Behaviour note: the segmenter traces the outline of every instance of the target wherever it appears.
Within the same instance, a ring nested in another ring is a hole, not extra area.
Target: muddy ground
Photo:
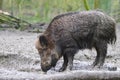
[[[0,80],[37,80],[41,79],[43,80],[45,78],[42,76],[49,76],[55,74],[59,74],[59,72],[55,71],[51,69],[51,70],[46,73],[48,74],[43,74],[40,67],[40,58],[37,52],[37,51],[34,46],[34,42],[36,38],[39,34],[38,33],[34,33],[25,31],[21,31],[10,29],[8,30],[4,30],[0,31]],[[120,71],[120,35],[120,26],[118,23],[117,28],[117,41],[115,45],[108,45],[108,52],[104,67],[104,69],[99,70],[101,71],[109,71],[106,67],[106,66],[113,67],[117,67],[117,71]],[[96,51],[93,49],[92,51],[85,49],[87,50],[79,51],[78,54],[75,56],[74,65],[73,71],[81,70],[82,71],[91,71],[88,66],[91,65],[94,60],[96,55]],[[58,63],[57,67],[56,65],[56,69],[57,71],[60,67],[62,62],[62,58]],[[66,72],[61,72],[64,73],[66,74]],[[96,69],[95,71],[97,71]]]

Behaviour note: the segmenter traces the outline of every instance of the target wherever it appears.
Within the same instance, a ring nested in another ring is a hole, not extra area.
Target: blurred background
[[[75,11],[92,10],[96,10],[94,9],[100,10],[106,13],[114,18],[118,22],[120,22],[120,0],[0,0],[0,11],[6,12],[12,16],[14,16],[14,18],[17,18],[25,21],[25,23],[27,22],[31,24],[36,23],[40,23],[38,22],[45,23],[49,23],[52,19],[54,17],[59,14],[67,12]],[[4,19],[3,15],[1,16],[0,14],[0,22],[3,22],[7,20],[8,23],[11,19]]]
[[[69,12],[89,10],[99,10],[111,16],[119,23],[120,21],[120,0],[0,0],[0,80],[46,80],[43,78],[48,77],[52,80],[49,76],[56,74],[58,74],[59,73],[53,70],[53,69],[48,72],[48,75],[44,75],[42,72],[40,65],[40,57],[36,49],[35,48],[35,41],[38,35],[42,34],[47,27],[51,20],[56,16],[63,13]],[[113,46],[108,45],[108,54],[106,58],[105,69],[102,70],[103,74],[104,75],[96,76],[95,79],[97,80],[97,77],[100,80],[100,76],[108,80],[115,79],[120,80],[116,77],[114,76],[118,76],[117,72],[120,72],[120,24],[117,24],[116,32],[117,34],[117,41],[115,45]],[[85,69],[87,73],[88,71],[87,64],[88,66],[90,62],[91,64],[95,58],[96,54],[96,52],[93,48],[93,51],[85,50],[80,50],[78,54],[78,55],[75,56],[75,68],[78,69],[80,68],[80,71],[82,68],[84,72]],[[55,70],[58,70],[62,64],[61,60]],[[117,68],[117,71],[109,71],[106,74],[106,69],[108,66],[108,70],[116,70]],[[93,74],[94,75],[98,69],[96,68],[92,70],[94,71],[95,69],[95,73],[92,72]],[[63,72],[63,76],[66,75],[66,70],[64,74]],[[82,75],[85,74],[83,72]],[[79,72],[77,71],[78,72],[74,74],[76,74]],[[109,75],[114,74],[111,76]]]

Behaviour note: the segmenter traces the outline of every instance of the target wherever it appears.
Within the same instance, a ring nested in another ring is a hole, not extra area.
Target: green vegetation
[[[96,9],[101,10],[109,14],[110,15],[111,15],[115,18],[116,18],[117,21],[120,21],[119,16],[120,18],[120,0],[0,0],[0,9],[4,10],[2,11],[6,11],[8,12],[12,15],[18,18],[26,21],[30,23],[43,22],[48,22],[55,16],[62,13],[73,11],[91,10]]]
[[[89,6],[88,5],[87,0],[84,0],[84,5],[86,9],[86,10],[90,10]]]

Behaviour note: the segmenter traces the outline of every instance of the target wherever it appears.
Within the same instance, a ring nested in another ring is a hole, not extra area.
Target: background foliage
[[[10,14],[19,18],[27,21],[31,23],[42,22],[48,22],[55,16],[62,13],[73,11],[74,11],[91,10],[96,9],[100,10],[112,16],[118,21],[120,21],[120,0],[0,0],[0,8],[1,10],[9,12]]]

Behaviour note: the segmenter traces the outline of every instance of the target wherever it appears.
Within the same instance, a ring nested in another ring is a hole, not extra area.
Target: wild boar
[[[63,71],[67,69],[71,70],[73,66],[73,62],[74,56],[79,50],[84,49],[90,49],[95,48],[97,52],[97,56],[96,56],[95,60],[92,65],[95,66],[99,67],[103,66],[107,52],[107,45],[110,44],[115,43],[116,39],[116,28],[115,26],[116,24],[114,19],[107,15],[102,12],[98,11],[83,11],[81,12],[72,12],[59,15],[54,18],[50,23],[44,33],[37,38],[35,46],[38,51],[40,55],[41,61],[41,69],[45,72],[46,72],[53,67],[55,67],[58,60],[63,56],[64,61],[62,66],[59,71]]]

